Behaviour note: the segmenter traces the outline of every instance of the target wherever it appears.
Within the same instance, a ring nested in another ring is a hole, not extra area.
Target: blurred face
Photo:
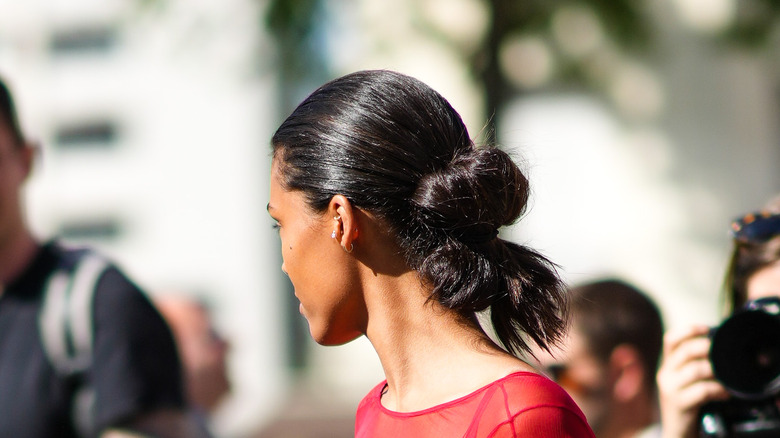
[[[591,427],[597,435],[600,427],[604,422],[610,408],[609,389],[610,385],[607,366],[594,357],[588,350],[584,339],[573,324],[561,350],[555,352],[554,356],[543,352],[536,354],[543,371],[565,389],[581,409],[585,415]]]
[[[322,213],[313,212],[307,205],[302,192],[286,190],[281,183],[278,163],[275,159],[272,166],[268,212],[276,222],[281,242],[282,269],[289,277],[300,303],[299,310],[308,321],[311,335],[316,342],[325,345],[336,345],[351,341],[363,333],[367,318],[365,307],[351,256],[344,251],[337,240],[331,237],[332,232],[340,225],[334,218],[335,213],[326,211]]]
[[[0,248],[4,247],[10,239],[16,236],[24,231],[21,207],[21,187],[28,175],[32,151],[28,148],[15,145],[9,128],[0,122]]]
[[[748,280],[747,285],[748,300],[753,300],[766,297],[780,297],[780,261],[756,271]]]

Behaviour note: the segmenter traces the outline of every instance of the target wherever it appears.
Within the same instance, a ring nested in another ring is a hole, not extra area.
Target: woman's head
[[[441,95],[416,79],[391,71],[362,71],[342,77],[324,85],[303,101],[279,128],[272,139],[274,166],[284,189],[300,193],[311,211],[323,212],[335,196],[343,196],[353,208],[367,212],[386,226],[407,266],[416,271],[424,282],[431,286],[431,298],[467,317],[489,308],[494,328],[501,341],[512,350],[526,348],[520,336],[523,331],[543,347],[559,337],[564,327],[564,303],[562,286],[551,263],[530,249],[497,238],[499,227],[513,223],[524,211],[529,193],[528,180],[507,154],[493,147],[475,147],[459,115]]]
[[[747,301],[766,296],[780,296],[780,197],[776,197],[771,201],[759,212],[751,213],[735,221],[732,225],[732,232],[734,239],[734,247],[726,278],[727,305],[729,312],[744,306]]]

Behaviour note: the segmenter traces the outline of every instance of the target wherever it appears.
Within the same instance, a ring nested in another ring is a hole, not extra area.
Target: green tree
[[[515,34],[536,35],[546,40],[553,40],[553,20],[565,8],[578,8],[583,11],[591,11],[603,28],[608,44],[624,51],[637,53],[646,49],[650,43],[650,23],[642,2],[625,0],[489,0],[487,4],[492,20],[487,36],[480,49],[471,59],[470,65],[482,84],[485,95],[485,107],[491,119],[500,113],[507,103],[526,91],[514,85],[508,80],[506,70],[500,65],[500,54],[503,46]],[[598,89],[597,84],[588,79],[587,68],[599,53],[593,53],[577,58],[569,56],[557,49],[555,54],[561,66],[552,81],[547,87],[566,86],[582,87],[586,89]]]
[[[600,54],[596,52],[574,57],[556,47],[553,23],[560,14],[568,8],[587,13],[594,17],[605,38],[605,50],[639,53],[649,46],[651,29],[643,2],[631,0],[487,0],[483,2],[489,13],[491,22],[486,36],[476,44],[467,45],[478,49],[463,48],[461,56],[469,67],[484,93],[485,118],[491,121],[488,132],[489,140],[495,135],[495,121],[505,105],[522,93],[532,91],[513,84],[500,61],[502,48],[515,35],[534,35],[549,42],[558,67],[553,78],[545,87],[578,87],[598,91],[598,85],[587,73]],[[318,26],[322,25],[323,3],[319,0],[271,0],[267,8],[266,23],[272,35],[276,38],[279,49],[279,67],[287,103],[296,101],[290,97],[303,85],[327,76],[327,61],[320,57],[322,52],[316,43]],[[442,38],[441,34],[431,28],[431,38]],[[456,42],[452,42],[452,47],[458,47]]]

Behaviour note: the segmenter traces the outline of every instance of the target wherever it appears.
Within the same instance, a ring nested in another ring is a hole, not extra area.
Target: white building
[[[249,0],[168,2],[102,1],[85,0],[16,2],[4,0],[0,2],[0,73],[14,91],[24,131],[42,146],[42,156],[28,187],[29,222],[42,239],[59,234],[73,241],[95,245],[113,257],[150,295],[172,291],[200,295],[214,306],[216,321],[231,343],[230,365],[235,391],[218,418],[218,428],[227,435],[245,433],[270,418],[287,386],[281,301],[286,290],[279,271],[278,242],[266,212],[270,139],[276,116],[272,65],[258,68],[265,56],[256,3]]]

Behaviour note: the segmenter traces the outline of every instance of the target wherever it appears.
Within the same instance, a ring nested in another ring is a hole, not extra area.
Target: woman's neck
[[[522,370],[533,371],[533,368],[496,346],[477,324],[444,307],[434,300],[427,300],[429,293],[413,271],[394,279],[371,293],[368,302],[369,322],[366,333],[378,354],[388,382],[387,390],[382,400],[383,405],[392,410],[401,411],[416,411],[450,401],[468,394],[512,372]]]

